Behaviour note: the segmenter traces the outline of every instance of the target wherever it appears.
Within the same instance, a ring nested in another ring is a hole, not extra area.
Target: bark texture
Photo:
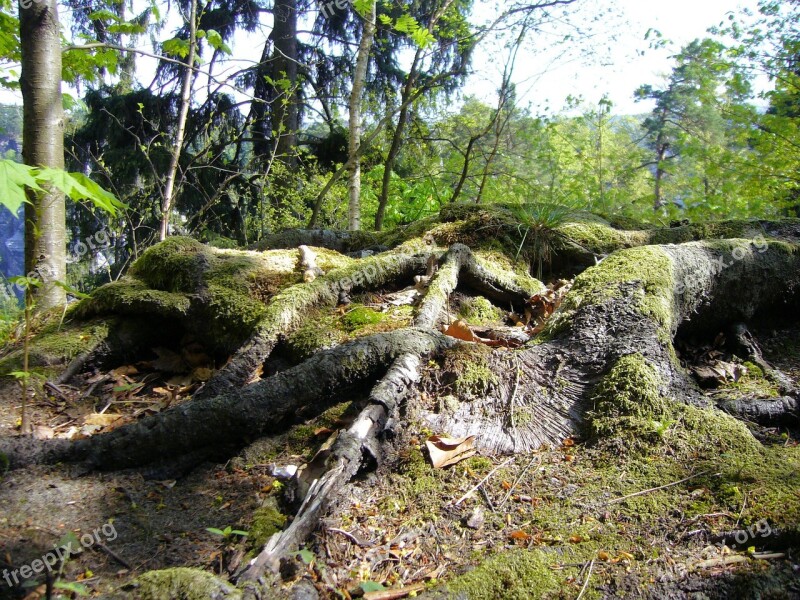
[[[64,150],[63,145],[64,123],[61,89],[61,48],[59,22],[56,0],[19,2],[21,54],[21,73],[20,82],[23,99],[23,160],[26,165],[64,169]],[[30,193],[30,203],[25,205],[25,272],[39,279],[43,285],[33,291],[39,309],[43,310],[64,304],[66,297],[64,289],[55,283],[66,281],[66,234],[64,193],[50,187],[45,193]]]

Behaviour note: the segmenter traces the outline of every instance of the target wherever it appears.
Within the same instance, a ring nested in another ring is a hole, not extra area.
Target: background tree
[[[23,97],[23,161],[30,166],[64,169],[64,120],[61,89],[61,39],[56,0],[47,0],[40,2],[19,2],[21,67],[20,85]],[[37,307],[42,310],[63,304],[65,300],[65,290],[56,283],[66,281],[66,229],[64,192],[52,185],[43,192],[31,192],[25,210],[25,269],[28,274],[35,274],[43,284],[34,290]]]

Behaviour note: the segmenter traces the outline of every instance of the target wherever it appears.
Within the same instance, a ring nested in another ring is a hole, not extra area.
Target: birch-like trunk
[[[61,52],[60,31],[56,0],[44,0],[33,2],[22,0],[19,4],[21,50],[21,73],[20,82],[23,99],[23,162],[28,165],[64,169],[63,131],[64,123],[61,89]],[[64,282],[66,278],[66,244],[65,201],[63,192],[50,188],[44,193],[29,193],[30,203],[25,205],[25,272],[40,279],[41,286],[33,290],[37,311],[64,304],[66,291],[55,282]]]
[[[349,195],[348,226],[349,230],[354,231],[361,230],[361,214],[360,197],[361,185],[360,156],[359,151],[361,143],[361,104],[369,60],[369,54],[372,46],[376,25],[376,2],[372,1],[369,10],[365,17],[363,34],[358,49],[357,58],[349,104],[349,183],[348,187]]]
[[[194,66],[196,50],[197,10],[197,0],[192,0],[190,12],[190,28],[189,51],[187,61],[187,67],[182,86],[181,99],[176,135],[165,186],[162,207],[162,213],[159,239],[163,241],[168,235],[170,216],[173,204],[175,185],[185,133],[185,129],[191,98],[191,91],[194,80]]]

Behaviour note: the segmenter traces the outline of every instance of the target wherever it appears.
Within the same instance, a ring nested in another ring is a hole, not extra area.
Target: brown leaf
[[[480,340],[473,332],[465,321],[461,320],[457,320],[450,325],[444,332],[448,336],[465,341],[472,342],[476,342]]]
[[[455,464],[469,457],[473,456],[476,452],[474,446],[475,436],[454,439],[435,435],[430,437],[426,440],[426,444],[433,466],[438,469]]]
[[[516,541],[528,541],[533,538],[531,535],[521,530],[516,530],[518,531],[514,531],[510,534],[510,538]]]
[[[112,374],[117,377],[130,376],[138,374],[139,370],[135,366],[131,365],[124,365],[126,366],[121,366],[113,370]]]
[[[101,414],[97,413],[88,414],[84,419],[84,424],[91,426],[107,427],[114,424],[123,417],[123,415],[110,413],[105,413]]]

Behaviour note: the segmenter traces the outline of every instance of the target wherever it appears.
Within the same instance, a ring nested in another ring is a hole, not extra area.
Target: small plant
[[[10,281],[25,290],[24,325],[23,360],[23,367],[22,371],[12,372],[11,375],[18,379],[21,384],[22,390],[20,422],[20,429],[23,434],[28,433],[29,427],[27,409],[28,382],[31,376],[29,369],[29,361],[30,339],[32,312],[34,304],[33,297],[33,288],[40,286],[41,282],[36,277],[22,276],[10,278]]]
[[[549,202],[524,202],[514,206],[512,210],[519,223],[518,230],[522,238],[515,257],[517,260],[526,242],[531,249],[537,264],[536,277],[541,280],[544,263],[550,264],[554,250],[556,239],[562,235],[555,229],[583,210],[583,208],[569,203]]]
[[[213,534],[221,537],[225,543],[229,543],[235,540],[236,536],[242,537],[246,537],[250,534],[248,532],[234,529],[230,526],[228,526],[224,529],[220,529],[211,527],[205,529],[209,532]]]

